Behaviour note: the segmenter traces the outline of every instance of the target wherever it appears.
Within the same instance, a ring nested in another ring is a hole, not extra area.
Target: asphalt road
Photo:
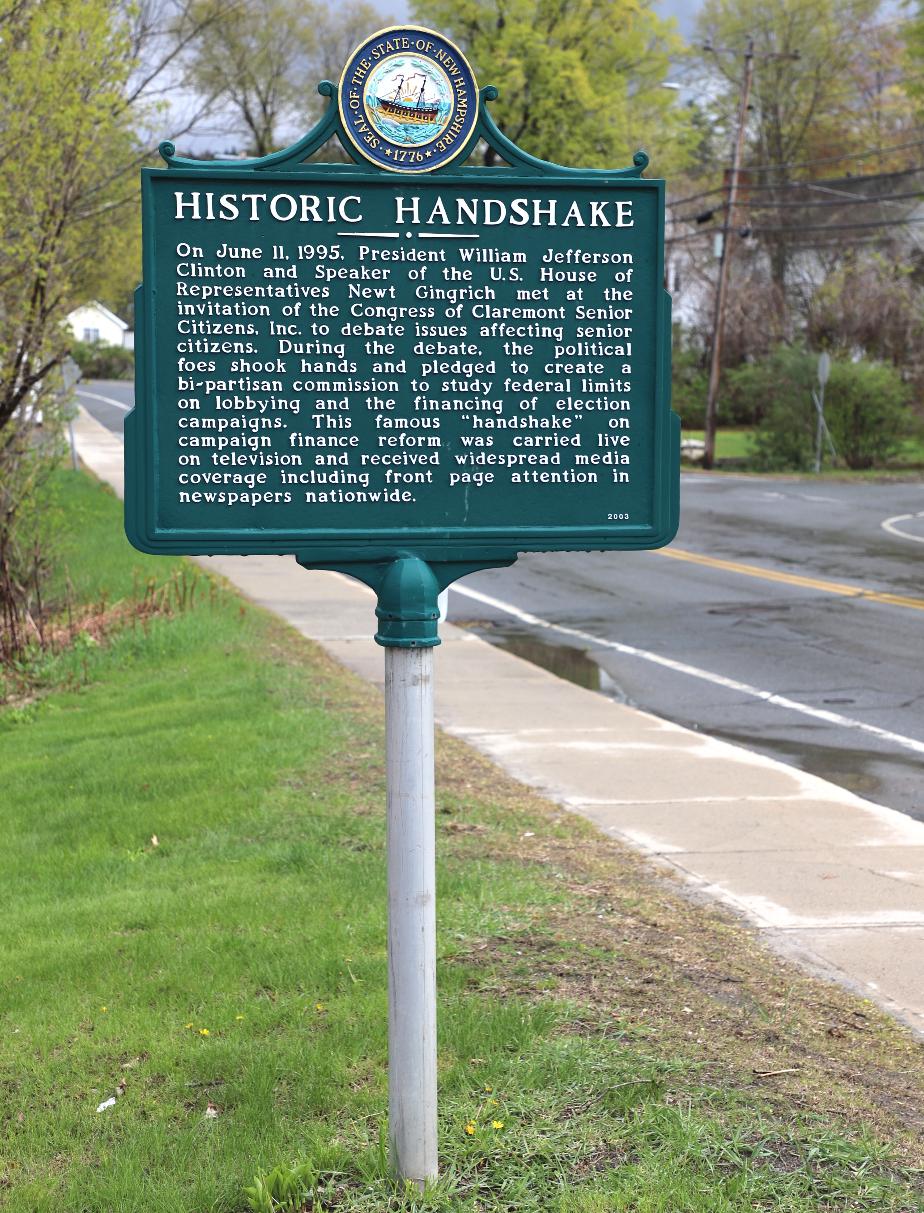
[[[510,568],[471,575],[451,591],[449,618],[564,676],[689,727],[745,745],[833,781],[871,799],[924,820],[924,483],[835,482],[690,473],[683,476],[680,534],[667,552],[526,555]],[[107,382],[80,387],[80,400],[97,419],[118,434],[132,399],[131,384]]]

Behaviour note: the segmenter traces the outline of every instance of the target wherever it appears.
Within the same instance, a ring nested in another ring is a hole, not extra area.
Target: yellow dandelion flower
[[[100,1007],[100,1011],[104,1013],[108,1011],[108,1007],[104,1005]]]
[[[315,1004],[315,1011],[319,1013],[323,1013],[327,1008],[320,1002]]]
[[[465,1133],[470,1136],[475,1134],[476,1128],[475,1123],[470,1121],[465,1126]]]
[[[184,1024],[185,1029],[192,1029],[195,1025],[191,1022]]]
[[[199,1031],[200,1036],[209,1036],[211,1031],[207,1028],[200,1028]]]
[[[244,1020],[245,1016],[241,1014],[239,1014],[234,1017],[238,1021]]]
[[[486,1084],[484,1087],[484,1091],[488,1093],[492,1093],[493,1091],[493,1087],[489,1085]]]
[[[493,1098],[488,1101],[488,1106],[495,1107],[499,1106],[499,1101]]]
[[[504,1125],[504,1122],[500,1120],[492,1120],[492,1129],[497,1130],[503,1129]]]

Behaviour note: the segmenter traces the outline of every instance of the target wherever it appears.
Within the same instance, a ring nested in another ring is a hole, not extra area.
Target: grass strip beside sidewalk
[[[724,913],[692,904],[631,854],[517,785],[460,743],[441,737],[438,762],[441,1150],[444,1180],[423,1199],[396,1194],[385,1167],[386,1011],[383,723],[380,697],[282,624],[177,562],[141,557],[121,537],[119,504],[90,478],[62,472],[53,486],[61,547],[72,588],[70,613],[86,623],[73,644],[32,671],[39,689],[0,708],[0,883],[9,893],[0,933],[0,1206],[18,1213],[243,1213],[254,1173],[309,1159],[318,1171],[318,1208],[358,1211],[412,1209],[578,1213],[719,1213],[921,1209],[920,1057],[911,1039],[870,1005],[781,963]]]

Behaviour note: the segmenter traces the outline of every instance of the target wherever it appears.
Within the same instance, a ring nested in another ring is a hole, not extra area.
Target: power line
[[[924,171],[924,166],[915,166],[908,169],[843,178],[838,177],[796,181],[788,181],[773,185],[763,185],[746,183],[743,187],[748,193],[761,192],[781,192],[797,189],[807,189],[820,186],[826,181],[850,180],[854,182],[861,182],[866,179],[873,178],[877,180],[910,176]],[[667,206],[674,207],[728,191],[728,185],[724,184],[708,190],[676,199],[668,200]],[[901,148],[911,146],[924,145],[924,139],[913,143],[897,146]],[[748,165],[742,171],[745,175],[752,170]],[[883,156],[890,150],[897,149],[882,149]],[[725,204],[717,203],[716,209]]]
[[[751,165],[746,166],[746,171],[752,172],[773,170],[783,168],[794,168],[807,167],[819,164],[840,162],[846,160],[863,159],[875,156],[886,156],[891,152],[924,145],[924,139],[919,139],[887,147],[879,147],[856,153],[849,153],[803,161],[788,161],[772,163]]]
[[[747,209],[807,209],[847,207],[859,205],[869,206],[889,202],[912,199],[924,199],[924,189],[915,191],[893,194],[886,194],[873,197],[859,196],[850,197],[846,195],[842,198],[821,201],[789,202],[768,201],[764,202],[744,202],[740,204]],[[705,222],[709,220],[701,215],[676,216],[674,222],[699,223]],[[707,215],[710,219],[715,212],[724,211],[729,204],[723,202],[717,203]]]
[[[695,194],[686,196],[679,199],[672,200],[668,200],[667,205],[671,207],[678,206],[684,203],[689,202],[696,201],[716,194],[725,192],[727,186],[723,185],[718,187]]]
[[[891,218],[875,221],[866,221],[854,223],[835,224],[764,226],[744,226],[735,233],[745,239],[764,234],[787,234],[797,236],[804,232],[816,231],[825,232],[835,232],[849,230],[867,230],[920,224],[924,223],[924,217],[911,217],[907,218]],[[670,237],[665,240],[665,244],[676,244],[699,238],[712,237],[722,232],[722,228],[712,227],[675,237]]]
[[[822,249],[837,249],[843,252],[845,247],[842,239],[834,240],[809,240],[788,242],[787,248],[794,250],[809,249],[813,250]],[[859,246],[876,245],[882,246],[889,243],[888,236],[871,236],[851,240],[847,251],[851,251]]]
[[[807,231],[836,231],[901,226],[924,223],[924,217],[917,217],[901,218],[891,217],[883,220],[840,224],[828,224],[788,226],[753,226],[748,229],[751,234],[779,233],[783,232],[796,233]]]

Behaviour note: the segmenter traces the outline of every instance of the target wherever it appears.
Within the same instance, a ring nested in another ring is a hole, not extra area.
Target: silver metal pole
[[[820,386],[821,397],[815,392],[812,393],[817,415],[815,457],[815,461],[814,470],[816,474],[820,473],[822,461],[822,449],[824,430],[823,399],[824,386]]]
[[[433,686],[433,652],[431,647],[385,648],[387,796],[389,1024],[389,1129],[393,1164],[400,1178],[414,1181],[420,1189],[437,1177],[437,1084],[434,745]]]

